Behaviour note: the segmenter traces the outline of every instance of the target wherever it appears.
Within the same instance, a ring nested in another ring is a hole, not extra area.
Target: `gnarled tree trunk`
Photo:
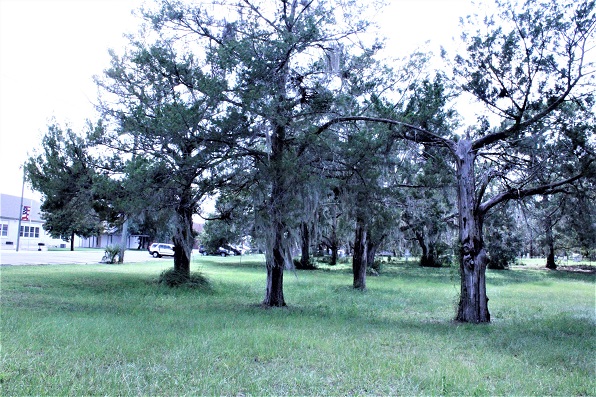
[[[461,282],[460,295],[456,320],[461,322],[482,323],[490,322],[490,314],[488,308],[488,298],[486,294],[486,280],[485,276],[487,264],[487,257],[483,241],[482,230],[483,214],[479,210],[475,194],[475,181],[474,166],[475,156],[470,140],[463,139],[458,142],[456,154],[457,160],[458,204],[459,215],[460,263]]]

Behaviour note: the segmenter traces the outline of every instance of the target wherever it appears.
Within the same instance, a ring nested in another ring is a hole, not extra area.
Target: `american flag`
[[[29,216],[31,211],[31,207],[29,206],[23,206],[22,211],[22,215],[21,220],[27,221],[29,220]]]

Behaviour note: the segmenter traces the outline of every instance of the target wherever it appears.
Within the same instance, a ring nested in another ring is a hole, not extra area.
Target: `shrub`
[[[329,265],[331,262],[331,257],[322,255],[323,256],[315,256],[313,257],[313,261],[316,262]]]
[[[190,288],[199,288],[204,289],[209,287],[209,282],[206,277],[199,273],[191,273],[190,276],[187,276],[183,273],[172,268],[162,272],[158,278],[157,283],[171,287],[180,287],[182,286]]]
[[[108,245],[105,249],[104,255],[101,261],[103,263],[113,264],[117,262],[116,257],[120,256],[120,247],[118,246],[112,245]]]
[[[307,265],[302,264],[301,260],[299,259],[294,258],[293,261],[294,268],[300,270],[313,270],[317,269],[316,265],[311,261],[306,264]]]
[[[486,231],[485,235],[486,249],[489,257],[488,268],[498,270],[508,269],[510,265],[515,264],[518,253],[522,251],[523,247],[523,242],[522,238],[511,211],[506,211],[508,207],[504,207],[497,211],[489,215],[486,221]]]
[[[367,274],[371,276],[377,276],[381,273],[383,265],[381,260],[375,260],[367,269]]]

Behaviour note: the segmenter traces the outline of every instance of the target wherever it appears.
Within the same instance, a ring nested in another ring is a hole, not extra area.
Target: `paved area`
[[[19,265],[33,265],[56,264],[99,264],[104,254],[103,249],[79,251],[73,251],[5,251],[7,250],[0,251],[0,266]],[[152,261],[173,261],[172,257],[152,258],[146,250],[137,251],[134,250],[130,251],[126,251],[124,263],[130,263]]]

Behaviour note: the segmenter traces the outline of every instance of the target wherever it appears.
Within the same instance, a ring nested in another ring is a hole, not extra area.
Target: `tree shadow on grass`
[[[213,256],[202,256],[198,259],[194,259],[192,263],[200,267],[202,265],[228,268],[265,269],[265,259],[262,255],[238,256],[219,257]]]
[[[99,270],[86,272],[84,274],[64,272],[45,275],[42,283],[34,282],[26,282],[19,286],[15,287],[13,291],[5,290],[3,294],[3,305],[39,311],[46,311],[50,313],[62,312],[122,314],[132,311],[138,311],[140,305],[164,296],[188,297],[202,295],[211,295],[215,293],[209,284],[200,288],[170,287],[158,284],[159,272],[154,275],[122,273],[113,272],[105,273]]]
[[[556,372],[574,371],[593,373],[594,359],[592,353],[594,349],[594,341],[596,337],[595,318],[572,312],[564,312],[553,315],[537,315],[533,318],[513,318],[505,321],[505,325],[499,324],[494,326],[495,330],[500,330],[485,341],[488,348],[500,351],[539,367],[543,367],[545,371],[557,370]]]
[[[487,282],[491,284],[500,285],[511,283],[525,283],[538,282],[546,280],[568,280],[577,281],[596,282],[596,267],[591,267],[595,270],[586,271],[582,269],[561,267],[557,270],[550,270],[546,268],[537,268],[520,266],[516,266],[507,270],[487,270]],[[421,267],[416,262],[394,261],[388,263],[384,262],[380,277],[398,278],[406,281],[423,279],[428,280],[434,280],[438,282],[450,282],[454,280],[459,281],[459,270],[456,265],[449,267],[433,268]]]
[[[562,270],[551,270],[544,268],[529,268],[518,267],[508,270],[489,270],[487,273],[487,283],[494,285],[503,285],[515,283],[532,283],[558,280],[581,281],[594,283],[596,280],[596,273],[568,271]]]

